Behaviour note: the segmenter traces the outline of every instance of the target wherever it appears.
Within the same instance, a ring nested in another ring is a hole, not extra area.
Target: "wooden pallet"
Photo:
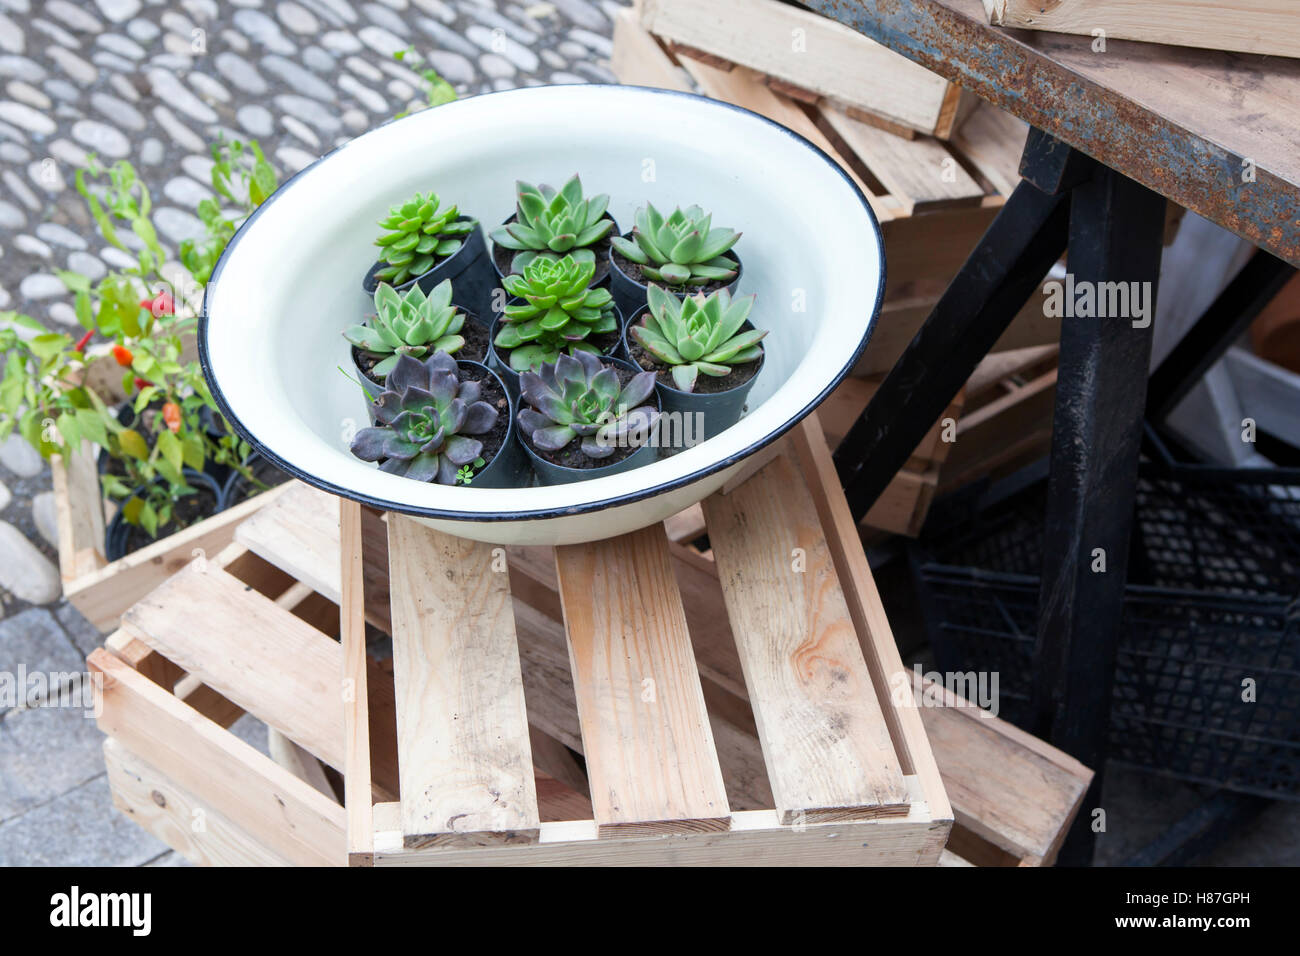
[[[967,859],[991,863],[1049,863],[1091,775],[1060,754],[967,707],[919,709],[897,695],[904,672],[819,433],[808,421],[758,475],[702,506],[714,545],[712,560],[673,542],[662,525],[590,547],[493,549],[343,503],[342,538],[327,509],[334,499],[299,484],[239,528],[236,542],[214,560],[185,569],[132,609],[90,666],[104,677],[105,753],[117,806],[191,858],[204,862],[412,864],[521,863],[937,863],[955,810]],[[246,710],[272,727],[285,768],[223,730]],[[941,738],[962,800],[950,810],[925,734]],[[366,656],[365,620],[394,638],[390,664]],[[315,762],[343,772],[344,810]],[[188,825],[195,807],[207,814],[203,833]]]
[[[65,597],[101,632],[112,631],[128,608],[199,555],[216,555],[232,541],[237,525],[275,498],[279,490],[272,490],[154,542],[112,563],[105,556],[105,528],[113,512],[102,494],[97,467],[97,447],[86,441],[78,449],[52,459],[52,481],[58,531],[59,565]]]

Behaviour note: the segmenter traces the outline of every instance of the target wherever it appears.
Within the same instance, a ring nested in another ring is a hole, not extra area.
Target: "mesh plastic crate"
[[[1166,775],[1272,797],[1300,799],[1300,473],[1293,471],[1241,471],[1147,464],[1140,478],[1110,725],[1110,758]],[[943,670],[998,670],[1002,716],[1020,724],[1028,721],[1038,598],[1041,551],[1047,482],[1021,480],[1010,495],[991,495],[982,508],[938,532],[928,529],[914,552],[914,567],[936,661]],[[1253,689],[1254,702],[1242,700]]]

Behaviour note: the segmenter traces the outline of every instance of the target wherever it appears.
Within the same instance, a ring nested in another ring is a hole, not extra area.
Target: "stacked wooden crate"
[[[881,313],[855,375],[834,397],[825,417],[829,436],[838,441],[901,354],[1018,181],[1018,165],[1028,128],[1021,121],[966,94],[945,80],[833,21],[779,0],[644,0],[616,20],[613,67],[622,82],[697,92],[755,110],[801,134],[838,162],[859,186],[881,224],[886,249],[887,285]],[[984,384],[1001,392],[1002,401],[986,406],[968,390],[952,404],[863,523],[890,533],[916,535],[937,490],[980,476],[978,465],[998,459],[1002,447],[982,447],[983,437],[1026,427],[1041,449],[1044,430],[1050,431],[1051,402],[1039,400],[1021,407],[1019,392],[996,379]],[[1036,297],[1025,307],[994,346],[995,355],[1056,344],[1060,320],[1045,316]],[[940,441],[942,420],[957,420],[956,435]],[[968,413],[983,409],[981,417],[967,427],[960,422],[964,404]],[[949,455],[957,453],[959,468],[944,468]],[[1022,398],[1044,394],[1041,384]]]
[[[1055,751],[943,693],[940,707],[916,707],[916,677],[904,670],[815,420],[809,420],[748,481],[703,503],[713,555],[679,546],[660,525],[606,542],[567,548],[497,548],[448,537],[396,515],[381,516],[296,484],[241,526],[226,552],[184,570],[134,606],[90,666],[104,677],[102,727],[114,798],[119,808],[193,860],[208,862],[410,865],[598,863],[606,864],[839,863],[1046,865],[1088,786],[1089,771]],[[272,728],[272,761],[225,729],[245,711]],[[391,634],[393,658],[382,663],[366,654],[365,632]]]

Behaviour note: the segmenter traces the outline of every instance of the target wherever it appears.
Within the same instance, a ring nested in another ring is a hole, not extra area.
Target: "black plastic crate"
[[[1241,471],[1145,462],[1139,485],[1109,733],[1110,759],[1179,778],[1272,797],[1300,799],[1300,471]],[[942,671],[996,670],[999,674],[1000,715],[1023,726],[1029,719],[1046,486],[1042,467],[965,508],[967,513],[936,532],[932,522],[913,551],[913,566],[936,662]],[[1253,685],[1254,703],[1242,698]],[[963,510],[949,502],[948,515]]]

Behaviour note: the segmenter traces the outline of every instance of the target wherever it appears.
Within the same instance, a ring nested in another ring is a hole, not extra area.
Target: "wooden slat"
[[[345,860],[343,809],[232,734],[212,722],[102,648],[94,650],[87,661],[92,674],[103,675],[103,709],[97,723],[102,731],[120,740],[132,752],[149,754],[150,763],[206,805],[239,825],[270,850],[302,865],[339,865]]]
[[[399,830],[376,833],[376,866],[902,866],[934,865],[940,855],[951,821],[935,821],[919,809],[912,816],[859,823],[816,824],[798,828],[781,825],[772,810],[734,812],[732,831],[641,835],[623,831],[615,835],[599,835],[594,820],[543,824],[537,844],[465,849],[403,850]]]
[[[610,67],[621,83],[625,84],[690,92],[691,86],[688,77],[666,55],[655,40],[640,26],[632,10],[624,10],[614,17],[613,46]]]
[[[891,690],[911,679],[904,667],[851,514],[838,480],[816,413],[805,418],[792,432],[792,440],[827,539],[838,576],[845,584],[845,597],[879,701],[891,700]],[[883,710],[903,773],[919,777],[931,813],[936,820],[951,820],[952,813],[933,755],[916,709],[903,706],[889,706]]]
[[[847,145],[902,204],[903,214],[908,215],[948,208],[980,205],[985,195],[983,188],[966,172],[942,143],[928,136],[906,140],[852,118],[843,111],[825,104],[820,113]]]
[[[685,44],[851,105],[883,115],[890,120],[929,133],[951,124],[948,84],[935,75],[842,25],[796,6],[769,0],[642,0],[642,25],[652,33]]]
[[[102,633],[114,629],[123,613],[155,587],[199,556],[214,557],[232,541],[236,527],[259,509],[272,502],[285,490],[281,487],[269,490],[234,507],[151,544],[74,581],[65,582],[65,596]]]
[[[299,482],[291,482],[275,502],[240,524],[235,533],[235,539],[260,557],[283,570],[337,604],[341,598],[337,513],[334,496]],[[382,548],[376,549],[370,545],[385,538],[381,517],[362,507],[361,515],[367,620],[386,631],[389,627],[386,559]]]
[[[1019,164],[1028,134],[1028,123],[984,101],[979,102],[956,130],[950,140],[1002,196],[1009,196],[1020,181]]]
[[[333,544],[333,561],[340,571],[340,645],[339,678],[343,705],[344,803],[346,811],[344,839],[349,865],[368,865],[373,862],[372,753],[370,741],[368,656],[366,648],[365,601],[362,531],[362,510],[359,503],[339,497],[336,505],[338,518]]]
[[[389,552],[403,834],[407,847],[535,841],[539,822],[523,690],[507,574],[493,570],[493,547],[440,533],[403,516],[389,516]]]
[[[1179,0],[1065,0],[983,0],[990,23],[1007,27],[1095,36],[1100,29],[1108,39],[1123,39],[1229,51],[1300,58],[1300,19],[1294,0],[1222,0],[1212,4]]]
[[[340,664],[337,644],[263,595],[251,590],[224,572],[197,564],[185,568],[132,607],[123,617],[123,630],[151,647],[332,766],[343,769],[343,727],[337,680]]]
[[[783,822],[846,820],[907,814],[909,803],[904,781],[817,515],[800,474],[787,456],[781,456],[728,496],[713,495],[704,504],[709,533],[778,810]]]
[[[131,820],[196,865],[213,866],[291,866],[294,862],[268,848],[237,825],[177,784],[111,737],[105,739],[103,749],[109,784],[114,806]]]
[[[663,527],[658,525],[609,540],[556,548],[556,562],[596,821],[603,837],[627,832],[660,833],[724,830],[729,826],[729,807]]]
[[[1078,761],[1037,738],[993,716],[942,688],[923,684],[922,701],[931,704],[918,709],[932,748],[944,756],[939,768],[960,825],[1022,861],[1022,865],[1051,865],[1088,789],[1093,773]]]
[[[108,563],[104,555],[105,525],[102,501],[103,497],[97,471],[96,456],[90,443],[83,441],[79,448],[52,459],[51,465],[58,534],[58,547],[61,575],[65,583],[94,572]]]

